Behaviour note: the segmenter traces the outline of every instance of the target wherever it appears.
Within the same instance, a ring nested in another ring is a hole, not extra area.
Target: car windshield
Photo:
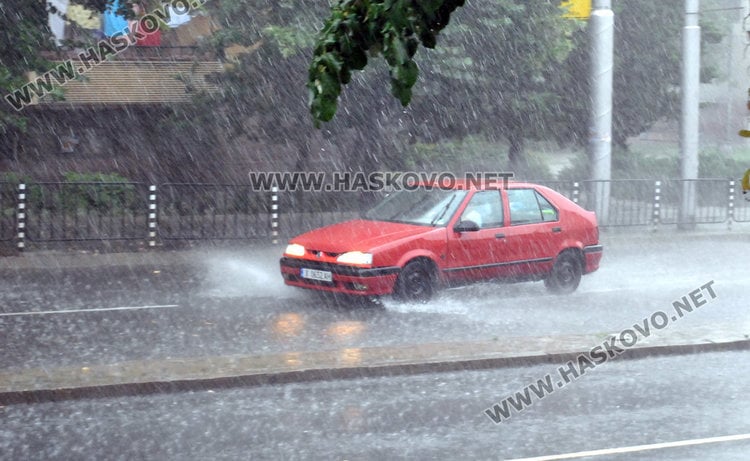
[[[396,222],[420,225],[439,226],[445,226],[466,195],[466,191],[435,188],[421,188],[414,190],[403,190],[390,193],[378,204],[364,214],[364,218],[370,220]]]

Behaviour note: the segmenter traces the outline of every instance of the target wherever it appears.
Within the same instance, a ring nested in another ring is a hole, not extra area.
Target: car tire
[[[395,294],[398,299],[404,301],[425,303],[429,301],[432,297],[436,288],[435,282],[431,265],[423,260],[416,260],[410,262],[403,267],[396,281]]]
[[[565,251],[558,256],[548,277],[544,279],[545,287],[550,291],[557,294],[568,294],[574,292],[577,288],[580,282],[582,275],[582,267],[580,259],[573,251]]]

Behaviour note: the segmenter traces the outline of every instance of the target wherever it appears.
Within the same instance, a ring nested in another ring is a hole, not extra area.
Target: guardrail
[[[366,203],[361,194],[324,192],[271,192],[253,190],[250,185],[216,184],[165,183],[157,186],[140,183],[54,182],[19,184],[0,182],[0,242],[15,242],[19,250],[29,243],[80,241],[143,241],[154,247],[160,242],[183,240],[264,240],[273,242],[313,228],[356,217]],[[701,179],[689,181],[674,179],[652,180],[626,179],[606,181],[540,181],[588,209],[592,208],[596,188],[608,187],[609,197],[606,220],[600,217],[600,227],[661,226],[681,224],[680,205],[686,190],[696,195],[695,206],[691,222],[697,224],[726,224],[730,229],[733,222],[750,222],[750,202],[744,199],[737,179]]]

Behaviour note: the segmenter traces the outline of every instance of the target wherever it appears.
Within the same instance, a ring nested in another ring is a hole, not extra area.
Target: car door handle
[[[560,227],[553,227],[552,230],[553,233],[557,233],[562,232],[562,228]]]
[[[504,239],[506,237],[505,234],[501,233],[497,233],[496,235],[495,233],[495,238],[498,239]]]

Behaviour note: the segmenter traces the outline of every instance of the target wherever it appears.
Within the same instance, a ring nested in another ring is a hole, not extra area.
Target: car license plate
[[[301,268],[301,277],[313,280],[329,282],[333,282],[332,276],[332,272],[305,268]]]

